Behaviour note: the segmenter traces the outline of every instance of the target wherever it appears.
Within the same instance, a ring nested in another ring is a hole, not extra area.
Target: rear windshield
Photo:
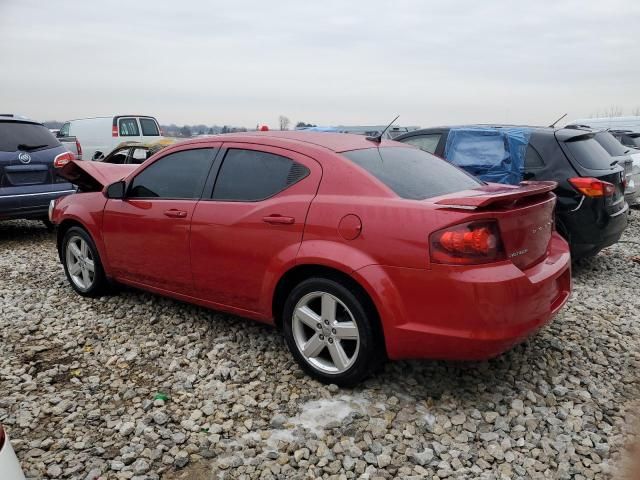
[[[456,167],[437,157],[416,148],[383,147],[350,151],[341,153],[347,158],[366,170],[386,185],[400,197],[408,199],[420,200],[469,189],[477,188],[483,183]]]
[[[640,135],[624,135],[622,139],[625,143],[627,145],[632,146],[636,148],[640,148]]]
[[[600,132],[595,135],[596,139],[601,146],[612,156],[620,156],[625,155],[628,150],[629,149],[621,144],[611,133],[607,132]]]
[[[9,121],[0,121],[0,151],[9,152],[14,152],[19,150],[30,151],[46,149],[60,146],[60,143],[48,129],[42,125],[29,123]]]
[[[615,160],[611,156],[600,144],[594,137],[585,138],[581,137],[582,139],[574,141],[566,141],[564,142],[575,160],[583,167],[588,169],[603,170],[607,170],[611,169],[612,164]]]
[[[142,136],[159,136],[159,131],[155,120],[147,118],[139,118],[140,123],[142,130]]]

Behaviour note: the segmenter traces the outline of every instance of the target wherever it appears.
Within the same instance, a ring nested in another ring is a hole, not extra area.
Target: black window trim
[[[204,193],[214,168],[219,168],[215,166],[219,160],[220,146],[198,146],[195,148],[184,148],[167,152],[152,163],[137,172],[135,176],[131,178],[125,188],[125,194],[123,200],[134,200],[157,201],[196,201],[207,200],[204,197]],[[210,161],[211,163],[201,190],[199,195],[192,198],[155,197],[131,197],[130,194],[133,182],[137,176],[156,163],[169,155],[182,152],[188,150],[211,150],[212,154]]]
[[[312,173],[309,167],[285,154],[269,152],[259,148],[264,147],[276,150],[284,150],[283,148],[252,143],[247,143],[242,147],[238,147],[239,143],[235,142],[229,142],[235,145],[231,147],[223,145],[219,150],[216,160],[215,173],[212,169],[209,176],[212,177],[205,182],[205,190],[208,195],[202,197],[203,201],[234,203],[258,203],[273,198],[297,184],[306,178]],[[248,150],[280,156],[302,166],[306,169],[306,174],[298,179],[294,182],[288,185],[271,195],[261,199],[251,200],[217,199],[213,198],[214,191],[219,177],[220,171],[229,150]]]

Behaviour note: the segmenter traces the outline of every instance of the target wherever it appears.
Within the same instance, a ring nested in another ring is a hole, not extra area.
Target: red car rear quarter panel
[[[508,261],[489,266],[452,266],[435,265],[429,270],[373,265],[366,267],[354,273],[360,282],[368,287],[384,321],[386,347],[390,358],[485,359],[501,353],[520,341],[548,322],[567,300],[570,292],[570,259],[566,243],[554,233],[548,258],[524,272]]]

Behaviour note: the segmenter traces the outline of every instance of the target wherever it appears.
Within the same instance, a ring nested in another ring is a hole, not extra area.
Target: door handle
[[[287,216],[284,216],[275,214],[273,215],[263,217],[263,221],[270,224],[292,224],[295,222],[295,218]]]
[[[168,217],[175,218],[184,218],[187,216],[187,212],[185,211],[174,209],[171,209],[164,211],[164,215]]]

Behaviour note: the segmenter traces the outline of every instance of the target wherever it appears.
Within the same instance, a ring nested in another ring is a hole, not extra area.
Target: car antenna
[[[567,113],[566,113],[563,115],[555,121],[550,125],[549,124],[549,128],[553,128],[558,122],[567,116]]]
[[[366,139],[377,143],[381,143],[383,135],[392,125],[399,117],[399,115],[397,115],[378,135],[372,136],[367,136]]]

